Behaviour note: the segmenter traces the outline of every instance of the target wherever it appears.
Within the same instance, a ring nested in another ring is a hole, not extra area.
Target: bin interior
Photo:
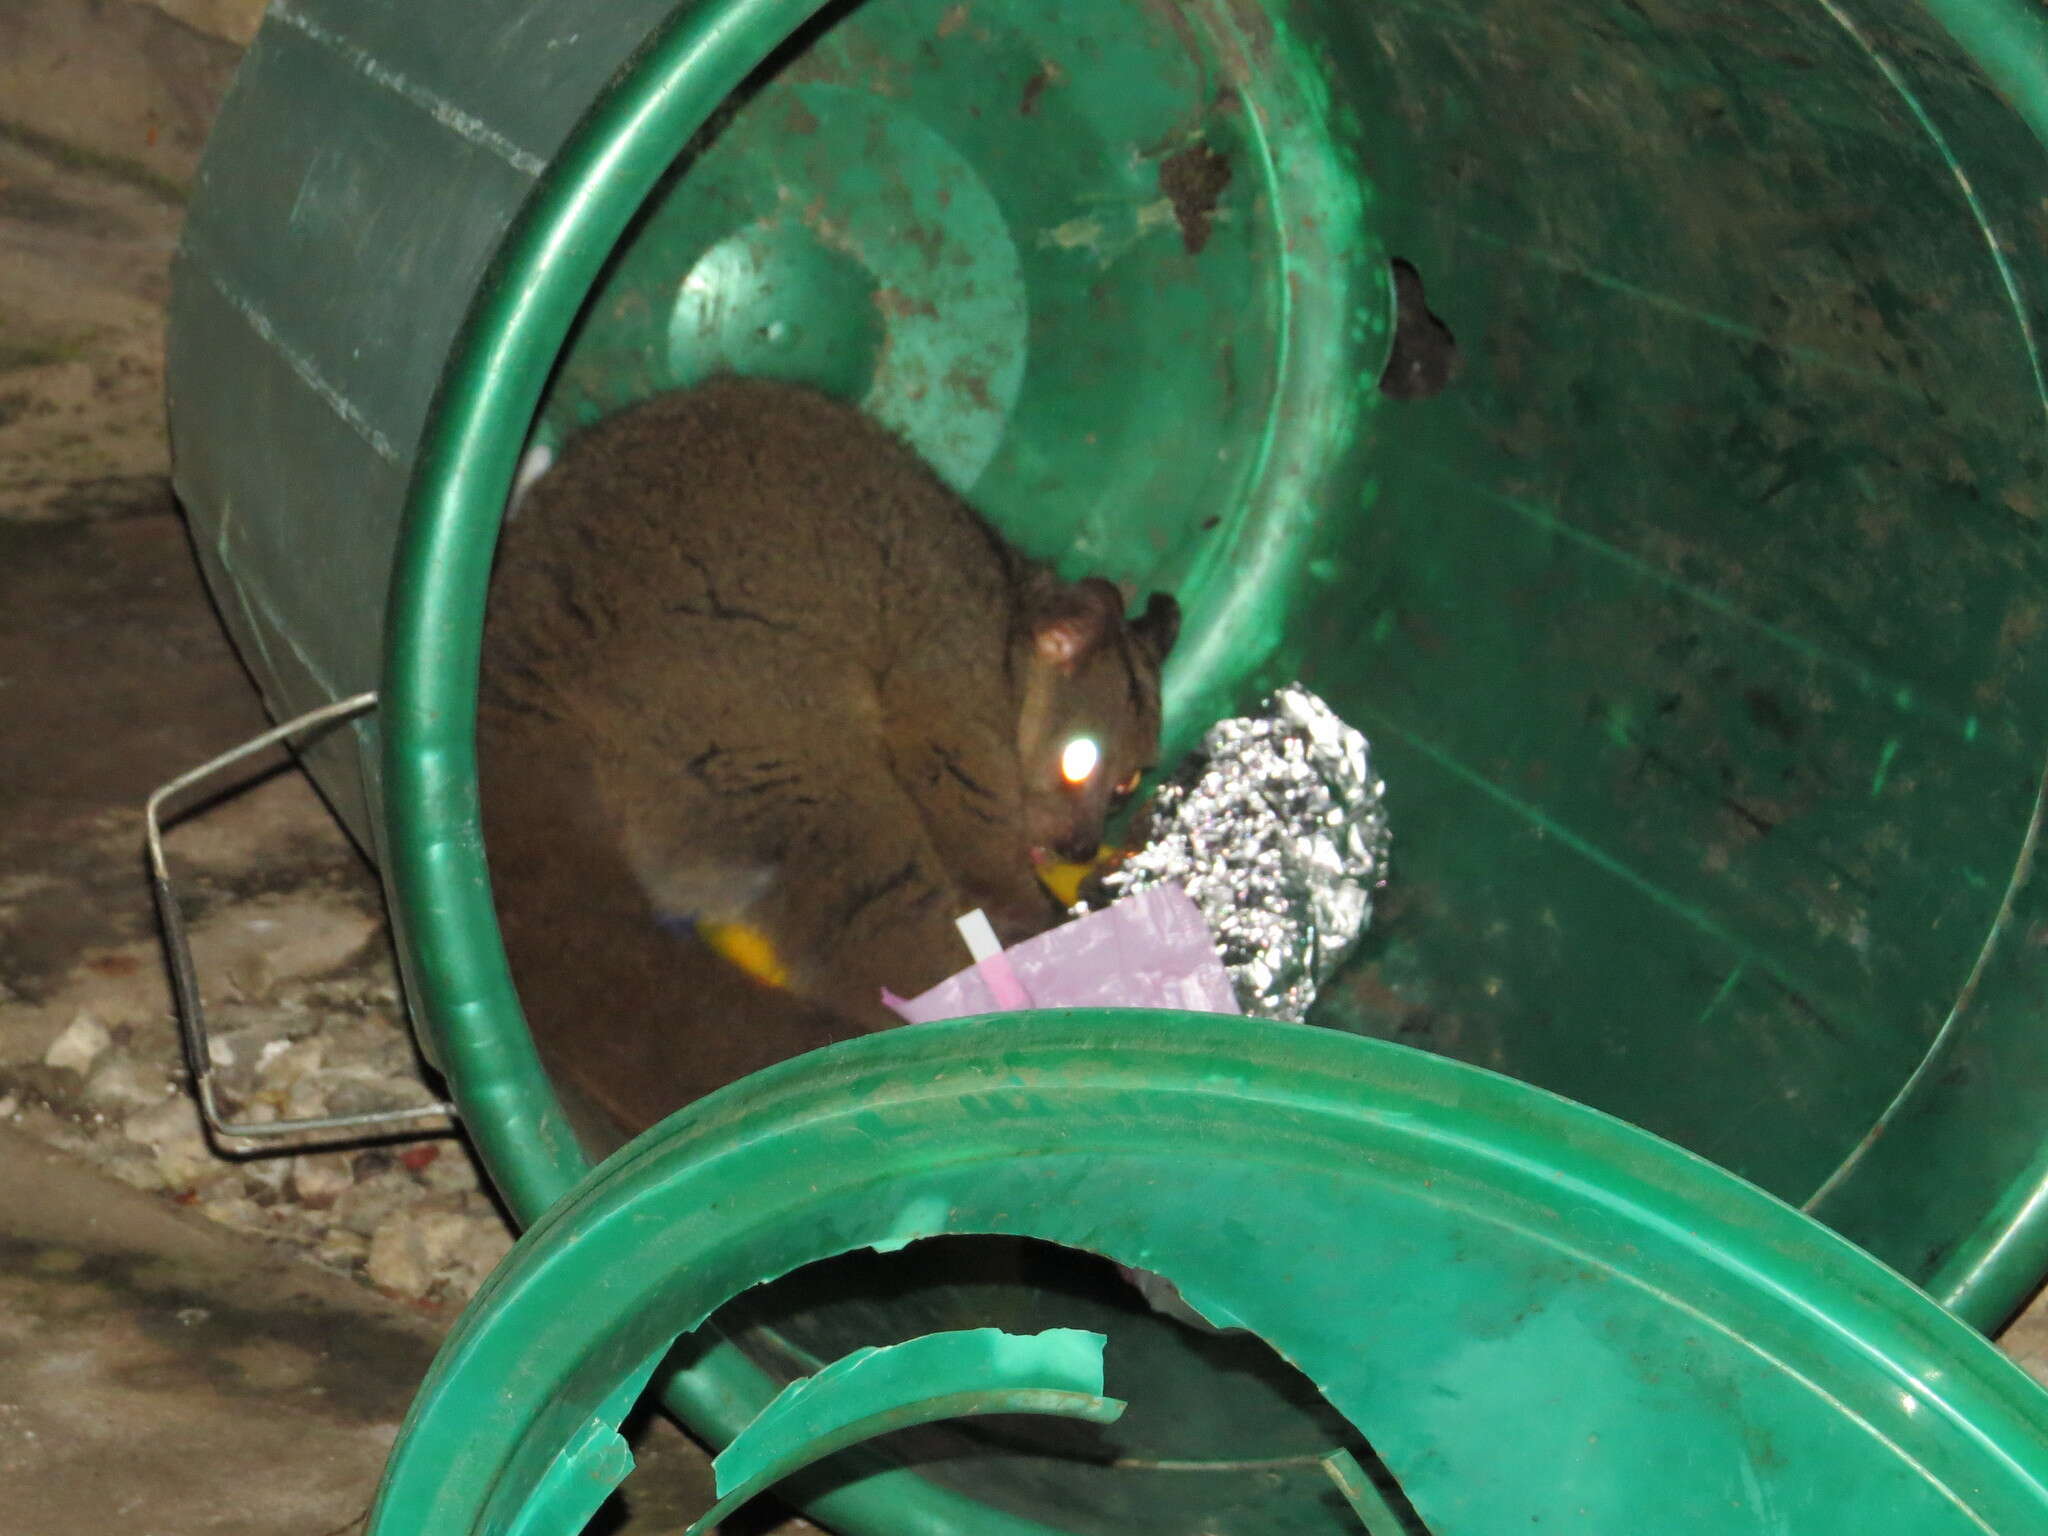
[[[2020,281],[2048,233],[2035,192],[2039,149],[1927,14],[1903,10],[1880,26],[1827,4],[1759,4],[1735,28],[1705,7],[1462,0],[1450,5],[872,1],[828,6],[686,150],[620,246],[558,366],[535,430],[543,443],[651,391],[725,369],[803,379],[866,404],[1031,552],[1180,596],[1190,620],[1169,672],[1169,755],[1268,686],[1301,677],[1372,738],[1395,826],[1395,868],[1367,942],[1321,1001],[1314,1022],[1419,1045],[1548,1087],[1669,1137],[1797,1204],[1830,1191],[1956,1015],[2028,1017],[2036,993],[2011,961],[2035,940],[2026,860],[2039,811],[2048,609],[2043,590],[2042,384]],[[1396,404],[1372,389],[1389,344],[1387,253],[1412,260],[1461,346],[1460,376],[1439,397]],[[1944,1256],[1934,1191],[1844,1222],[1854,1236],[1921,1278]]]
[[[650,392],[727,370],[803,380],[865,404],[1031,553],[1181,596],[1189,622],[1169,673],[1169,758],[1267,687],[1300,677],[1370,735],[1395,824],[1395,868],[1367,942],[1325,994],[1313,1023],[1422,1046],[1550,1088],[1666,1136],[1793,1202],[1824,1202],[1962,1005],[2024,1017],[2032,992],[1999,964],[2030,929],[2022,880],[2038,811],[2043,693],[2041,382],[2013,267],[1986,237],[1987,220],[2048,239],[2007,114],[1928,18],[1903,15],[1879,29],[1822,5],[1758,5],[1738,29],[1688,6],[1291,6],[875,0],[827,7],[686,149],[620,245],[559,362],[534,429],[542,446]],[[720,1326],[781,1378],[858,1346],[989,1315],[1101,1328],[1140,1374],[1231,1397],[1224,1420],[1190,1414],[1152,1451],[1193,1481],[1140,1500],[1158,1530],[1193,1530],[1202,1467],[1327,1450],[1329,1423],[1272,1368],[1236,1379],[1105,1275],[933,1271],[928,1255],[846,1261],[736,1303]],[[1389,253],[1413,261],[1463,353],[1455,384],[1434,399],[1394,403],[1373,389],[1390,344]],[[1936,1269],[1955,1229],[1908,1194],[1845,1228],[1914,1276]],[[1003,1508],[1056,1522],[1062,1481],[1012,1457]]]

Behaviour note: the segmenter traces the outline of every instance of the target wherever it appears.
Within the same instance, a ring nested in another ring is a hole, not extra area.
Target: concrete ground
[[[8,1177],[0,1185],[0,1495],[9,1529],[26,1533],[207,1531],[250,1536],[347,1531],[360,1515],[414,1388],[434,1354],[442,1318],[384,1304],[361,1288],[95,1173],[89,1166],[9,1129],[0,1136]]]
[[[118,1182],[15,1130],[0,1134],[0,1380],[0,1526],[14,1536],[123,1532],[136,1536],[344,1536],[361,1528],[386,1454],[448,1322],[451,1308],[399,1305],[358,1284]],[[594,1529],[612,1536],[678,1531],[713,1501],[707,1458],[677,1431],[657,1419],[636,1434],[639,1471]]]
[[[206,601],[168,488],[161,394],[164,275],[207,124],[261,7],[247,0],[10,0],[0,8],[0,986],[0,1529],[13,1536],[115,1531],[157,1536],[342,1536],[360,1528],[382,1459],[439,1336],[510,1239],[459,1140],[229,1164],[211,1154],[174,1079],[177,1046],[140,859],[140,806],[151,788],[266,723]],[[257,768],[261,783],[175,835],[232,1091],[253,1114],[315,1113],[408,1092],[418,1095],[373,879],[301,776],[273,762]],[[674,1431],[652,1426],[633,1506],[606,1517],[613,1531],[678,1529],[709,1501],[705,1458]],[[2048,1311],[2037,1307],[2005,1343],[2048,1381]]]

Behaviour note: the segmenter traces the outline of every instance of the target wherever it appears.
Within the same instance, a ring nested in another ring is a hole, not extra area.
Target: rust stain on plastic
[[[1233,175],[1229,159],[1210,148],[1205,142],[1195,141],[1167,158],[1159,168],[1159,187],[1172,206],[1188,254],[1195,255],[1203,250],[1211,236],[1216,208]]]
[[[1045,92],[1050,88],[1064,82],[1064,73],[1058,66],[1050,61],[1044,61],[1026,81],[1022,89],[1018,110],[1020,115],[1028,117],[1035,113]]]

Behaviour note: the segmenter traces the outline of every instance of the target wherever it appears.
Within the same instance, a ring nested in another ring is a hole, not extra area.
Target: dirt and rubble
[[[513,1237],[458,1135],[265,1157],[222,1157],[206,1142],[187,1086],[143,860],[142,804],[154,787],[259,731],[268,722],[204,592],[170,488],[162,399],[165,277],[207,125],[263,6],[250,0],[15,0],[0,9],[0,1077],[0,1506],[21,1533],[116,1529],[174,1536],[342,1536],[361,1528],[383,1459],[441,1335]],[[257,1120],[430,1100],[405,1022],[376,879],[303,776],[273,756],[168,836],[208,1004],[221,1094],[234,1113]],[[677,1430],[652,1418],[633,1432],[642,1471],[593,1527],[612,1536],[681,1528],[710,1502],[708,1459]]]

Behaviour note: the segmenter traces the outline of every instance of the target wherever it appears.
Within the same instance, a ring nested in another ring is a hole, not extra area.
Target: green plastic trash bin
[[[1850,1245],[1731,1177],[1645,1134],[1525,1086],[1415,1051],[1329,1032],[1177,1015],[1049,1014],[908,1029],[820,1052],[711,1097],[620,1153],[522,1240],[445,1345],[393,1453],[370,1536],[572,1533],[631,1467],[615,1430],[677,1333],[759,1278],[851,1248],[1001,1231],[1159,1265],[1207,1308],[1250,1324],[1313,1378],[1342,1416],[1306,1455],[1258,1460],[1256,1439],[1199,1482],[1148,1465],[1165,1425],[1233,1407],[1160,1392],[1110,1338],[1092,1380],[1073,1369],[1074,1336],[1028,1329],[1052,1360],[956,1334],[906,1343],[904,1369],[867,1386],[819,1375],[804,1410],[748,1426],[718,1469],[721,1497],[750,1470],[801,1465],[845,1427],[894,1427],[935,1411],[1088,1410],[1105,1392],[1128,1405],[1119,1419],[1056,1429],[1093,1456],[1041,1469],[1040,1503],[1055,1519],[1036,1528],[969,1502],[1001,1441],[943,1467],[950,1498],[909,1499],[894,1532],[992,1536],[1172,1529],[1232,1536],[1510,1536],[1559,1528],[1591,1536],[1964,1536],[2030,1536],[2048,1522],[2048,1395],[1961,1324]],[[801,1472],[794,1487],[830,1518],[904,1483],[906,1473],[844,1454]],[[1055,1427],[1014,1418],[980,1421],[1024,1459]]]
[[[1033,552],[1180,594],[1188,619],[1167,683],[1173,749],[1270,684],[1301,677],[1373,737],[1396,829],[1396,868],[1373,932],[1316,1019],[1499,1069],[1655,1130],[1818,1215],[1980,1326],[1998,1325],[2048,1268],[2048,1080],[2038,1019],[2048,896],[2033,870],[2048,719],[2040,287],[2048,266],[2042,183],[2048,39],[2024,0],[1896,4],[1370,4],[1352,0],[468,0],[464,5],[290,0],[273,7],[224,105],[175,265],[169,363],[176,482],[230,629],[280,715],[376,687],[380,712],[311,750],[315,777],[386,873],[416,1025],[512,1209],[533,1220],[585,1167],[532,1055],[495,931],[476,807],[472,722],[485,586],[499,515],[522,457],[629,399],[723,369],[804,378],[866,404]],[[1376,393],[1391,334],[1388,256],[1411,260],[1463,352],[1452,387],[1418,402]]]

